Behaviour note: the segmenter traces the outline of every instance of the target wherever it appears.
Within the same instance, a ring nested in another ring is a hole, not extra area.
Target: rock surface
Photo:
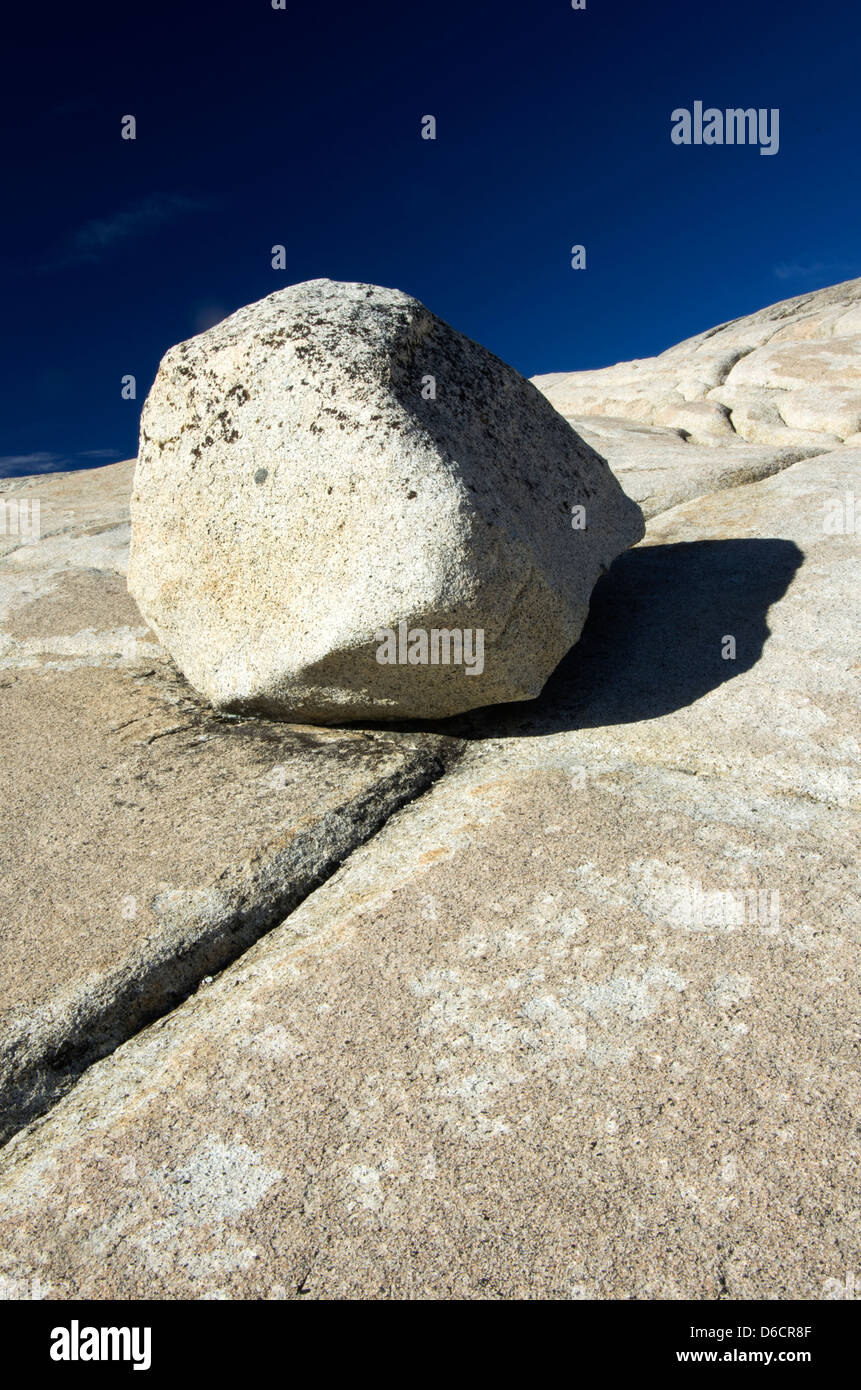
[[[291,287],[250,306],[166,354],[142,414],[141,449],[134,483],[129,587],[146,619],[194,687],[218,708],[252,709],[325,723],[370,719],[436,718],[476,707],[535,696],[582,629],[593,584],[616,556],[642,536],[642,517],[601,460],[518,373],[398,291],[320,280]],[[483,660],[433,661],[433,631],[483,634]],[[397,633],[402,623],[412,658],[382,664],[383,632]],[[574,506],[585,507],[585,530],[571,527]]]
[[[716,445],[740,439],[759,446],[819,450],[861,442],[861,278],[787,300],[690,338],[654,358],[637,360],[594,371],[550,373],[533,379],[564,417],[609,416],[680,430],[695,443]]]
[[[759,444],[727,433],[696,444],[681,425],[640,420],[642,395],[613,416],[584,416],[579,425],[651,516],[645,544],[621,556],[595,588],[585,632],[535,701],[463,713],[446,726],[463,753],[424,794],[428,764],[453,744],[419,735],[375,735],[372,797],[387,766],[408,769],[411,799],[274,928],[214,980],[88,1069],[69,1093],[0,1152],[0,1298],[465,1297],[820,1299],[856,1266],[859,1079],[854,1056],[858,963],[858,476],[861,447],[833,447],[822,411],[810,418],[800,372],[779,397],[791,439]],[[94,1053],[88,1001],[166,938],[157,878],[272,907],[280,809],[290,846],[321,826],[323,848],[350,792],[332,757],[355,767],[361,800],[368,737],[214,716],[187,687],[124,593],[128,464],[93,474],[14,482],[7,490],[44,498],[40,545],[0,542],[0,686],[11,854],[3,979],[32,1019],[55,1020]],[[729,327],[791,343],[852,339],[852,284],[777,307]],[[304,788],[258,785],[276,745],[293,750],[271,773],[303,769],[323,783],[305,815]],[[110,915],[129,873],[145,885],[146,935]],[[169,956],[209,939],[201,914],[171,919]],[[52,1059],[62,1089],[72,1079],[73,1049]],[[132,831],[140,808],[152,830],[139,846]]]
[[[406,807],[278,927],[207,988],[93,1067],[47,1117],[16,1137],[0,1158],[0,1276],[11,1296],[208,1298],[465,1297],[820,1299],[827,1282],[852,1267],[857,1221],[857,1073],[852,1066],[857,970],[857,657],[852,609],[858,583],[857,535],[824,525],[834,502],[853,491],[861,451],[844,449],[678,507],[651,522],[645,545],[620,558],[598,587],[583,640],[537,702],[465,717],[472,750],[420,800]],[[727,633],[736,636],[736,659],[721,655]]]
[[[570,421],[583,439],[606,458],[628,495],[639,504],[645,517],[650,518],[687,500],[729,487],[734,487],[766,477],[801,459],[829,450],[830,445],[758,446],[734,438],[718,447],[689,442],[679,430],[610,417],[588,416]]]
[[[7,537],[0,563],[0,758],[3,770],[3,828],[0,861],[0,1142],[67,1090],[84,1067],[176,1002],[271,927],[407,798],[417,794],[441,772],[440,739],[326,731],[257,719],[217,718],[187,686],[141,621],[125,589],[130,465],[120,464],[86,473],[17,482],[8,495],[41,504],[36,544]]]

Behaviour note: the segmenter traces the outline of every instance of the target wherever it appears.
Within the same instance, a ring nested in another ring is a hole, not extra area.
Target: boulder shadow
[[[759,659],[770,631],[766,619],[769,607],[785,594],[805,555],[793,542],[780,539],[724,539],[639,547],[621,555],[593,590],[589,616],[580,639],[555,670],[537,700],[483,708],[444,722],[446,731],[468,739],[528,736],[651,720],[692,704],[712,689],[750,669]],[[735,659],[725,659],[722,653],[727,636],[735,640]]]

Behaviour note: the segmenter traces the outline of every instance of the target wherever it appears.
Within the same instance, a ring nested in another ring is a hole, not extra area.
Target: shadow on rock
[[[593,591],[589,617],[580,640],[561,662],[537,700],[478,710],[446,723],[446,731],[467,738],[530,736],[654,719],[691,704],[712,689],[750,669],[758,661],[770,631],[766,620],[768,608],[784,595],[805,556],[794,543],[779,539],[731,539],[639,547],[620,556]],[[723,659],[722,648],[726,636],[735,638],[736,659]]]

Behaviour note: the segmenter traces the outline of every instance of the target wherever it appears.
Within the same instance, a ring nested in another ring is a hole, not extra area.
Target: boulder
[[[534,697],[583,628],[593,585],[617,555],[643,536],[643,518],[599,454],[587,446],[532,384],[401,291],[318,279],[277,292],[166,353],[142,414],[140,454],[134,480],[129,588],[146,620],[195,688],[219,709],[258,711],[321,723],[442,717],[480,706]]]

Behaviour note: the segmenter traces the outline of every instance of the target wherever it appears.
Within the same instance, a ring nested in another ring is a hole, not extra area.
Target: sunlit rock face
[[[374,286],[316,280],[275,293],[167,353],[143,411],[140,453],[134,483],[129,587],[143,614],[193,686],[218,707],[247,708],[318,722],[445,716],[479,706],[534,697],[582,630],[593,585],[617,555],[643,536],[643,519],[600,455],[583,442],[534,386],[484,348],[455,331],[407,294]]]

